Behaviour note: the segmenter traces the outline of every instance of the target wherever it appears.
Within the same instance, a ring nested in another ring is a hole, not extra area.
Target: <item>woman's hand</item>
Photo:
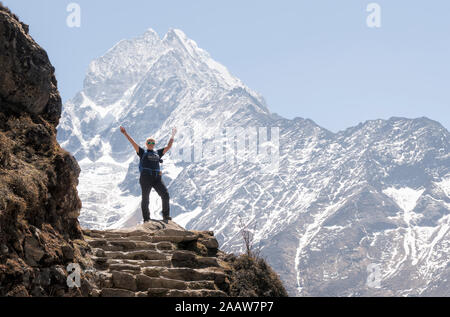
[[[125,136],[133,146],[136,151],[136,153],[139,153],[139,145],[134,141],[132,137],[128,135],[125,128],[121,126],[120,125],[120,130]]]
[[[174,141],[174,137],[177,132],[177,129],[175,128],[172,129],[172,134],[168,144],[164,149],[163,151],[163,155],[172,148]]]
[[[171,138],[175,138],[173,137],[175,136],[177,132],[177,128],[176,127],[172,129],[172,134]]]

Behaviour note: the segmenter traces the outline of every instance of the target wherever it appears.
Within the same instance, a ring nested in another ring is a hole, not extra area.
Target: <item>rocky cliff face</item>
[[[77,217],[82,206],[76,190],[80,169],[75,159],[58,145],[56,138],[56,127],[59,121],[62,107],[53,68],[45,52],[28,34],[28,27],[0,3],[0,201],[0,295],[64,295],[67,291],[64,267],[70,262],[83,262],[83,256],[86,251],[81,240],[82,234]]]

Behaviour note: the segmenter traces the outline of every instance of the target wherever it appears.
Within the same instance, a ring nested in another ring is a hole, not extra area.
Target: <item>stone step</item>
[[[159,267],[144,267],[141,272],[145,275],[146,275],[150,277],[161,277],[162,272],[163,272],[169,268]]]
[[[86,239],[86,240],[91,247],[94,248],[101,248],[107,246],[107,240],[102,238],[98,239]]]
[[[118,263],[116,264],[110,264],[109,266],[109,270],[114,271],[127,271],[136,273],[136,274],[141,272],[141,266],[137,265],[130,264],[124,263]]]
[[[199,268],[216,267],[220,267],[217,257],[208,257],[198,256],[194,253],[190,251],[182,250],[177,250],[168,253],[172,253],[172,265],[175,267],[184,267]]]
[[[170,297],[225,297],[229,296],[224,292],[219,290],[208,290],[204,289],[200,290],[174,290],[172,289],[167,292],[165,296]]]
[[[138,290],[137,287],[136,279],[135,275],[134,275],[130,273],[118,271],[111,271],[112,276],[113,288],[124,289],[134,292]]]
[[[91,258],[94,264],[94,268],[98,270],[107,270],[109,267],[108,258],[106,257],[91,256]]]
[[[154,235],[157,236],[177,236],[190,237],[194,237],[198,238],[199,236],[199,235],[190,231],[173,229],[163,229],[156,231]]]
[[[156,243],[159,242],[169,242],[176,243],[189,242],[194,241],[198,239],[198,236],[194,235],[190,235],[192,236],[152,236],[149,241]]]
[[[112,274],[108,272],[98,271],[95,273],[96,277],[97,286],[102,289],[105,288],[111,288],[113,287],[112,278]]]
[[[166,297],[170,289],[164,288],[152,288],[147,290],[147,296],[150,297]]]
[[[111,239],[107,241],[107,245],[102,248],[106,251],[123,251],[136,250],[138,245],[136,242],[124,239]],[[145,246],[147,250],[149,245],[145,242],[140,241],[140,249],[144,249]],[[154,250],[157,248],[153,245],[155,244],[149,244],[151,245],[150,249]]]
[[[101,234],[101,238],[106,239],[123,238],[124,238],[127,236],[122,233],[108,232],[104,232]]]
[[[100,297],[226,297],[228,296],[225,292],[218,290],[203,289],[193,290],[178,290],[163,288],[157,288],[151,289],[144,291],[135,292],[123,289],[113,288],[105,288],[100,291]]]
[[[171,267],[171,261],[169,260],[141,260],[121,259],[108,259],[108,261],[107,261],[109,265],[114,264],[130,264],[140,266],[141,268],[150,267],[160,267],[167,268]]]
[[[138,241],[138,242],[126,240],[122,240],[112,240],[106,241],[106,244],[99,246],[97,246],[105,251],[120,251],[141,250],[156,250],[156,244],[151,243],[142,241]],[[96,246],[100,243],[93,242],[95,243],[88,242],[92,246]]]
[[[121,239],[127,240],[130,241],[142,241],[151,242],[153,235],[148,234],[146,235],[139,236],[127,237],[122,237]]]
[[[109,288],[102,288],[100,296],[103,297],[135,297],[135,293],[132,291],[127,290],[123,289]]]
[[[220,267],[220,265],[217,258],[215,257],[197,257],[196,259],[199,266],[200,267],[204,268],[211,267]]]
[[[159,276],[163,277],[168,278],[186,281],[196,281],[209,280],[214,281],[217,279],[223,280],[221,279],[225,277],[225,274],[222,272],[216,272],[204,270],[189,268],[169,268],[165,269],[162,269]],[[142,272],[146,275],[145,271]]]
[[[141,237],[145,236],[148,237],[154,235],[151,233],[149,233],[145,231],[133,231],[129,232],[117,231],[109,231],[87,230],[82,231],[84,232],[85,236],[92,238],[102,238],[106,239],[111,238],[120,238]]]
[[[153,234],[150,234],[146,231],[141,230],[137,230],[135,231],[125,232],[121,232],[123,237],[135,237],[148,236]],[[115,232],[113,231],[113,233],[117,233]]]
[[[124,237],[133,237],[150,235],[152,234],[148,232],[143,230],[127,231],[129,232],[117,230],[104,230],[106,231],[101,231],[98,233],[103,233],[104,236],[117,237],[117,236]]]
[[[106,234],[104,235],[95,236],[95,237],[91,236],[87,239],[89,243],[93,243],[95,247],[107,244],[104,242],[109,240],[124,241],[128,241],[132,242],[141,241],[156,243],[161,242],[168,242],[176,244],[185,242],[189,242],[193,241],[198,240],[198,235],[180,235],[170,236],[166,235],[162,236],[158,235],[157,236],[149,235],[126,237],[122,235],[114,234],[110,235]]]
[[[211,231],[192,231],[182,230],[170,228],[166,228],[164,229],[160,229],[153,232],[149,232],[145,230],[123,231],[125,230],[94,230],[84,229],[83,234],[87,236],[101,235],[102,236],[116,236],[131,237],[148,235],[171,236],[190,236],[194,235],[198,236],[201,235],[214,236],[214,233]]]
[[[203,289],[193,290],[176,290],[165,288],[154,288],[150,289],[146,292],[148,297],[229,297],[225,292],[218,290]]]
[[[183,281],[177,280],[158,277],[150,277],[144,274],[137,274],[136,279],[137,289],[141,291],[147,290],[153,288],[166,288],[171,289],[184,290],[188,289],[188,283]]]
[[[156,243],[145,241],[137,241],[125,239],[110,239],[112,240],[104,239],[95,239],[87,241],[92,248],[99,248],[105,251],[120,251],[143,250],[158,250],[165,251],[176,250],[177,246],[171,242],[165,241],[160,242]]]
[[[92,248],[92,252],[94,256],[103,258],[106,257],[105,251],[101,248]]]
[[[227,277],[227,275],[222,267],[211,267],[207,268],[204,268],[196,269],[197,272],[205,274],[209,274],[210,276],[214,276],[216,281],[217,280],[219,279],[221,280]]]
[[[131,251],[127,252],[119,251],[106,251],[105,253],[107,258],[114,259],[118,259],[141,260],[167,260],[170,258],[167,254],[160,252],[152,250],[139,250],[137,251]]]

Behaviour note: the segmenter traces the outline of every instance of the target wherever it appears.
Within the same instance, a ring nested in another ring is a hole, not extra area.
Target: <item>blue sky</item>
[[[59,87],[64,102],[82,89],[85,72],[90,61],[102,55],[121,39],[135,37],[152,27],[162,38],[170,27],[181,29],[202,48],[208,51],[214,59],[225,65],[231,73],[265,97],[271,111],[291,119],[296,117],[309,118],[325,128],[335,132],[368,120],[398,116],[413,118],[425,116],[438,121],[450,130],[450,18],[450,0],[378,0],[270,0],[188,0],[129,0],[125,1],[107,0],[81,0],[75,1],[55,0],[3,0],[24,22],[30,25],[30,33],[39,44],[46,49],[55,68]],[[70,28],[66,25],[67,5],[74,1],[81,6],[81,28]],[[368,28],[366,6],[374,1],[381,6],[381,28]]]

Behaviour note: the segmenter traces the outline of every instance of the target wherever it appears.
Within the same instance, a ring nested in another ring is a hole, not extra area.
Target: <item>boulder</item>
[[[112,278],[114,287],[128,290],[132,291],[136,291],[137,289],[136,281],[135,276],[129,273],[122,272],[118,271],[113,271],[112,274]]]
[[[24,247],[25,257],[27,263],[32,266],[37,266],[38,262],[41,260],[45,253],[45,252],[40,243],[36,238],[32,236],[29,236],[25,238],[25,243]]]

